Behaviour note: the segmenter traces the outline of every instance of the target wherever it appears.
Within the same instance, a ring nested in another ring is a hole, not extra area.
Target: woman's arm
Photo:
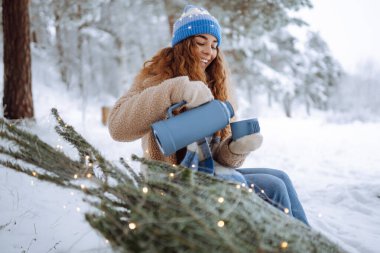
[[[187,75],[166,80],[155,86],[149,87],[144,89],[142,83],[135,82],[131,89],[118,100],[111,111],[108,120],[108,127],[112,138],[118,141],[133,141],[140,138],[147,133],[154,122],[164,119],[166,116],[167,109],[173,104],[182,101],[181,90],[189,81]]]
[[[144,135],[148,133],[152,124],[157,121],[164,119],[166,116],[167,110],[172,104],[180,102],[184,100],[187,102],[186,107],[191,108],[198,106],[213,99],[210,89],[201,81],[190,81],[186,75],[166,80],[155,86],[149,87],[144,89],[142,84],[137,81],[129,91],[117,101],[110,114],[108,121],[108,125],[110,133],[113,139],[120,141],[132,141],[140,138]]]

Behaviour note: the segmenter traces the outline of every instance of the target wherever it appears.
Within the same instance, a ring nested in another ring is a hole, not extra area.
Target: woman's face
[[[201,62],[200,61],[201,66],[204,70],[208,67],[211,62],[216,58],[217,54],[217,47],[218,43],[217,39],[213,36],[209,34],[200,34],[195,36],[196,48],[196,50],[195,50],[197,58],[199,58]]]

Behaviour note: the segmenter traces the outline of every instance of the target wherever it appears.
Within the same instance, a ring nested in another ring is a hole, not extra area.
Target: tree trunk
[[[284,109],[286,116],[290,118],[292,117],[291,112],[291,106],[293,101],[291,100],[293,100],[290,95],[290,94],[286,93],[283,99],[283,103]]]
[[[4,49],[4,95],[3,99],[4,117],[11,119],[33,118],[34,114],[32,93],[31,74],[30,36],[30,25],[28,4],[29,6],[29,0],[20,0],[16,1],[12,0],[3,0],[2,6],[3,10]]]

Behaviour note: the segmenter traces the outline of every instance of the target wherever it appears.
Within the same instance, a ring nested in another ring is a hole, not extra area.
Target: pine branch
[[[74,160],[24,130],[8,125],[4,120],[0,120],[2,128],[0,136],[5,142],[0,142],[0,153],[15,159],[15,161],[0,161],[1,165],[12,169],[61,186],[81,190],[89,197],[84,200],[96,210],[85,216],[90,225],[104,236],[117,251],[128,252],[210,252],[303,252],[344,252],[319,233],[270,205],[248,189],[222,180],[203,173],[196,172],[181,166],[174,166],[166,163],[150,160],[132,155],[132,159],[141,163],[147,168],[144,176],[137,174],[122,158],[119,165],[110,163],[72,127],[67,125],[60,117],[57,110],[51,110],[58,122],[56,129],[57,133],[74,146],[80,155],[79,161]],[[90,186],[85,188],[79,186],[78,179]],[[77,178],[72,175],[82,175]],[[35,171],[31,166],[36,166]],[[91,176],[87,177],[89,171]]]

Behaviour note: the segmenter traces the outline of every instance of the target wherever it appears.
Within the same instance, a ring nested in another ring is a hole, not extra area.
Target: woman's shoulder
[[[140,73],[135,78],[132,84],[132,87],[139,90],[146,89],[146,88],[158,85],[160,83],[158,79],[157,81],[157,77],[156,75]]]

